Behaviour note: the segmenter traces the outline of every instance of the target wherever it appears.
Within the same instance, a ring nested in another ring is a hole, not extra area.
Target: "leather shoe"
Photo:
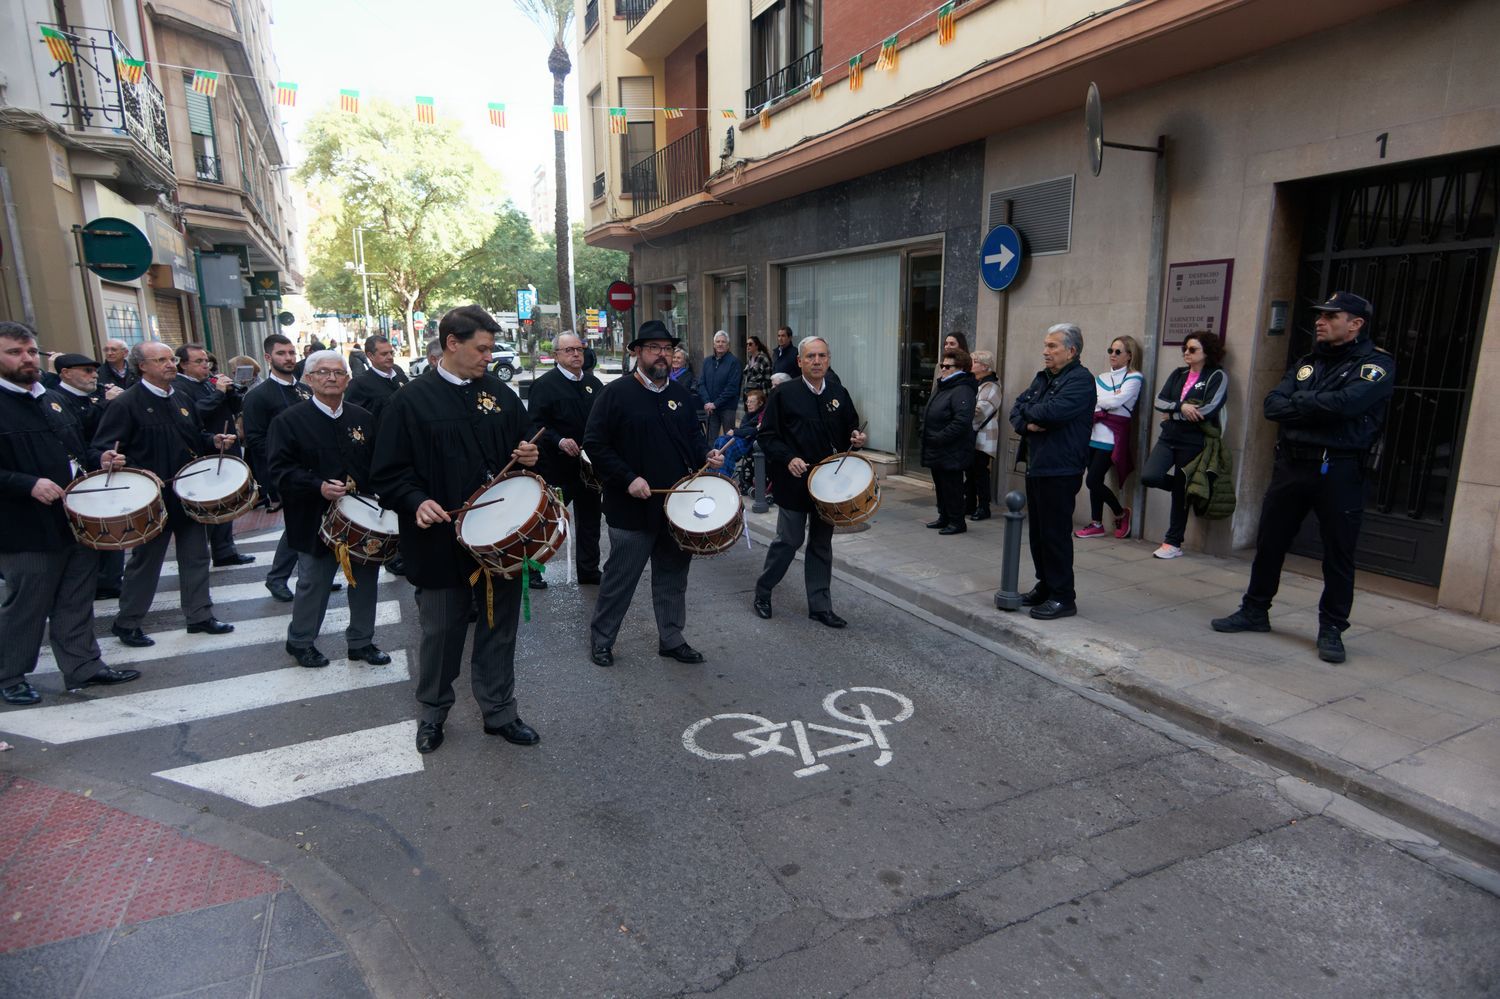
[[[756,615],[762,619],[771,619],[773,615],[773,609],[770,600],[765,598],[755,597],[753,601],[753,608]]]
[[[580,585],[596,585],[600,584],[602,577],[599,571],[593,571],[579,570],[577,574],[577,580]]]
[[[130,647],[142,648],[153,646],[156,642],[146,635],[139,627],[133,628],[124,628],[117,625],[111,625],[111,633],[123,644]]]
[[[705,657],[685,642],[671,649],[658,649],[658,656],[672,658],[681,663],[688,664],[699,664],[705,662]]]
[[[115,685],[129,682],[138,679],[141,675],[140,671],[132,669],[117,669],[105,666],[79,684],[77,689],[97,685]]]
[[[828,627],[837,629],[846,627],[847,621],[830,610],[828,611],[818,611],[809,613],[809,618],[822,624]]]
[[[293,593],[285,583],[278,581],[267,581],[265,584],[266,588],[274,599],[281,602],[292,602],[294,598]]]
[[[121,596],[121,589],[114,587],[97,587],[94,596],[94,600],[117,599]]]
[[[443,723],[419,722],[416,737],[416,749],[421,754],[430,754],[440,747],[444,740]]]
[[[991,518],[991,512],[989,507],[983,507],[970,514],[968,519],[972,522],[978,522],[987,520]]]
[[[614,659],[611,647],[603,645],[598,645],[593,647],[591,654],[591,660],[597,665],[601,667],[610,667],[614,665]]]
[[[1055,599],[1049,599],[1043,603],[1033,607],[1029,613],[1032,618],[1040,620],[1051,620],[1059,618],[1074,616],[1077,612],[1076,604],[1071,602],[1065,603]]]
[[[348,650],[347,658],[352,661],[362,661],[375,666],[390,664],[391,656],[374,645],[374,644]]]
[[[1026,593],[1022,595],[1021,600],[1022,607],[1035,607],[1047,601],[1048,597],[1046,593],[1040,586],[1036,586]]]
[[[540,740],[539,734],[521,719],[517,718],[498,727],[484,726],[484,732],[488,735],[498,735],[513,744],[527,746],[537,744]]]
[[[285,650],[295,658],[299,666],[306,668],[322,668],[329,665],[329,660],[318,650],[313,646],[298,648],[286,644]]]
[[[204,621],[188,624],[186,630],[190,634],[224,635],[233,631],[234,626],[211,617]]]
[[[959,534],[967,532],[967,527],[961,523],[955,523],[943,527],[938,531],[939,535],[944,536]]]
[[[340,592],[344,589],[344,585],[342,582],[334,581],[330,587],[330,592]]]
[[[529,574],[528,587],[533,590],[544,590],[550,586],[540,574]]]
[[[251,564],[255,561],[254,557],[250,555],[238,552],[222,558],[215,558],[211,564],[215,567],[230,567]]]
[[[387,561],[384,565],[385,570],[393,575],[404,576],[405,572],[404,560],[398,555]]]
[[[9,704],[19,706],[34,705],[42,700],[41,694],[33,688],[28,681],[22,680],[0,690],[0,699]]]
[[[929,529],[940,529],[946,527],[947,523],[946,519],[940,517],[938,519],[923,525]]]

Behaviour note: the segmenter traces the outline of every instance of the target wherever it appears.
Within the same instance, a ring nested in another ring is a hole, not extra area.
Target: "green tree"
[[[516,290],[530,284],[537,284],[540,291],[545,280],[555,285],[552,256],[538,240],[527,216],[508,201],[492,218],[493,227],[477,251],[459,264],[431,293],[428,300],[435,313],[456,305],[472,302],[481,304],[493,311],[515,310]]]
[[[501,203],[499,175],[483,162],[477,149],[461,137],[457,123],[420,124],[407,109],[376,100],[356,116],[328,108],[312,116],[301,136],[307,155],[298,175],[318,213],[310,228],[308,294],[315,308],[347,310],[348,293],[360,293],[359,276],[348,272],[345,263],[353,258],[354,227],[363,227],[366,268],[401,304],[410,331],[413,313],[424,308],[429,292],[481,251]]]
[[[553,75],[554,105],[564,105],[564,82],[572,66],[566,47],[575,14],[575,0],[515,0],[516,6],[531,19],[545,35],[550,35],[553,44],[547,59],[548,70]],[[560,318],[564,328],[573,329],[571,270],[565,243],[569,237],[566,171],[565,134],[554,130],[554,171],[556,196],[553,244],[556,251],[556,283],[559,290]]]

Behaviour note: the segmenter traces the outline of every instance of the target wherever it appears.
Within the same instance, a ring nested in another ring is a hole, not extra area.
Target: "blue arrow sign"
[[[1018,274],[1022,257],[1021,238],[1017,230],[1009,225],[1002,224],[994,227],[985,238],[980,249],[981,276],[986,286],[995,291],[1003,291],[1012,283]]]

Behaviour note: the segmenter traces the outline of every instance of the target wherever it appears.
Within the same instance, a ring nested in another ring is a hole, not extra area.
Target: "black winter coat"
[[[968,468],[972,462],[976,435],[972,425],[977,395],[977,382],[971,373],[965,371],[937,383],[924,415],[922,434],[921,465],[938,470],[960,470]]]
[[[1010,414],[1011,425],[1022,437],[1026,451],[1027,477],[1043,477],[1081,474],[1086,470],[1093,417],[1097,396],[1093,374],[1076,360],[1054,375],[1044,370],[1039,371],[1030,386],[1016,399]],[[1026,430],[1028,423],[1045,428],[1040,432]]]
[[[791,460],[800,457],[810,466],[849,446],[851,434],[859,425],[859,415],[847,390],[825,380],[823,392],[815,396],[802,378],[782,384],[769,396],[761,421],[758,439],[767,457],[767,463],[777,503],[788,510],[807,513],[815,509],[807,490],[807,473],[794,477],[787,466]]]
[[[1366,453],[1381,439],[1386,413],[1395,385],[1395,361],[1391,355],[1374,346],[1370,338],[1362,336],[1350,343],[1333,347],[1317,346],[1313,352],[1301,358],[1264,400],[1265,418],[1281,424],[1280,441],[1303,447],[1320,447],[1343,453]]]

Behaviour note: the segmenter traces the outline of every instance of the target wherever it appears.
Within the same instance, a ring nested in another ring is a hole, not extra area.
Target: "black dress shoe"
[[[117,599],[121,596],[121,589],[114,587],[97,587],[94,596],[94,600]]]
[[[672,658],[681,663],[688,664],[699,664],[705,662],[705,657],[685,642],[671,649],[658,649],[659,656]]]
[[[123,628],[117,625],[112,625],[111,632],[121,643],[127,646],[141,648],[153,646],[155,642],[138,627],[134,628]]]
[[[828,627],[837,629],[846,627],[848,622],[830,610],[828,611],[818,611],[809,613],[809,618],[822,624]]]
[[[299,666],[306,668],[322,668],[329,665],[329,661],[314,645],[301,648],[297,648],[290,645],[285,645],[286,652],[295,658]]]
[[[579,570],[577,574],[577,580],[580,585],[598,585],[601,581],[602,577],[600,572],[596,570],[594,571]]]
[[[962,522],[947,525],[941,528],[938,532],[940,536],[945,536],[965,533],[967,528]]]
[[[440,747],[444,740],[443,723],[419,722],[415,742],[417,751],[422,754],[430,754]]]
[[[773,609],[770,600],[758,597],[753,599],[753,609],[757,616],[763,619],[771,619],[773,615]]]
[[[348,650],[347,658],[352,661],[362,661],[372,665],[385,665],[391,663],[391,656],[374,645],[374,644]]]
[[[404,560],[398,555],[387,561],[384,565],[385,570],[394,575],[405,576]]]
[[[968,519],[973,522],[978,522],[990,519],[991,515],[991,511],[988,507],[984,507],[970,514]]]
[[[330,587],[330,592],[341,592],[344,588],[344,584],[335,580]]]
[[[28,681],[22,680],[0,690],[0,700],[12,705],[23,706],[38,704],[42,699],[41,694],[33,688]]]
[[[539,734],[522,720],[518,718],[497,727],[484,726],[484,732],[489,735],[498,735],[513,744],[527,746],[537,744],[540,740]]]
[[[924,525],[927,529],[940,529],[947,526],[947,520],[941,517]]]
[[[234,626],[211,617],[205,621],[187,624],[186,631],[191,634],[197,634],[220,635],[229,633],[234,630]]]
[[[117,669],[105,666],[78,685],[77,689],[97,685],[115,685],[130,682],[139,678],[142,674],[138,670],[130,669]]]
[[[254,557],[249,555],[238,552],[232,554],[221,558],[214,558],[212,564],[215,567],[230,567],[251,564],[255,561]]]
[[[1031,608],[1030,614],[1032,618],[1040,620],[1050,620],[1077,615],[1076,603],[1071,602],[1064,602],[1054,599],[1050,599]]]
[[[614,659],[611,647],[603,645],[593,646],[591,653],[591,660],[597,665],[601,667],[610,667],[614,665]]]
[[[543,577],[539,574],[529,574],[528,585],[530,589],[537,590],[544,590],[550,586]]]
[[[294,594],[285,583],[277,581],[267,581],[265,585],[271,596],[276,600],[282,602],[292,602],[294,598]]]
[[[1047,601],[1048,597],[1047,592],[1039,585],[1022,595],[1021,600],[1022,607],[1035,607]]]

